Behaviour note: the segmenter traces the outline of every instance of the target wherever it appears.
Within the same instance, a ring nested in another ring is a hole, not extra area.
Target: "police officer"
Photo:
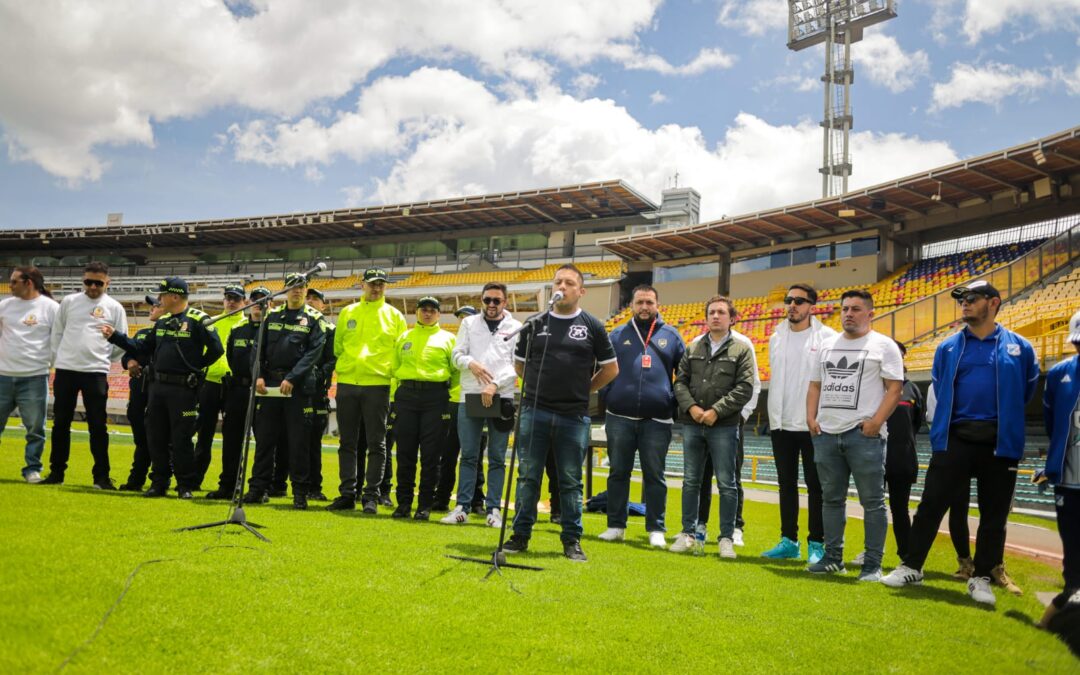
[[[316,288],[312,287],[307,290],[306,298],[307,304],[324,315],[324,323],[323,328],[326,335],[326,345],[314,372],[316,377],[315,392],[312,398],[312,424],[309,451],[310,464],[309,473],[309,499],[320,501],[328,501],[322,489],[322,441],[328,425],[330,406],[329,391],[336,362],[333,346],[335,327],[326,320],[327,304],[323,292]]]
[[[325,340],[324,321],[321,313],[305,304],[306,279],[301,275],[293,273],[286,276],[286,284],[289,288],[286,304],[270,310],[267,314],[259,376],[256,382],[256,390],[261,396],[255,423],[256,451],[253,472],[245,501],[249,503],[265,503],[269,498],[268,492],[273,478],[274,455],[269,443],[287,444],[294,509],[306,509],[309,477],[310,397],[315,393],[315,379],[311,371],[320,360]]]
[[[152,379],[152,363],[150,354],[140,355],[136,358],[125,353],[121,360],[121,365],[129,372],[129,399],[126,412],[132,432],[135,447],[132,466],[126,481],[117,488],[122,491],[142,491],[151,463],[151,458],[147,440],[145,421],[149,390]],[[152,323],[161,318],[165,313],[161,304],[155,296],[147,295],[146,302],[151,306],[149,317]],[[136,343],[142,343],[155,327],[151,325],[137,331],[133,338]]]
[[[251,385],[251,368],[263,312],[263,305],[254,305],[247,310],[249,315],[232,327],[226,342],[226,355],[229,371],[223,378],[224,400],[224,415],[222,429],[222,468],[217,489],[207,494],[206,499],[231,499],[236,488],[243,443],[248,430],[245,425]],[[252,290],[249,297],[252,302],[269,296],[271,291],[261,286]]]
[[[157,320],[152,331],[140,344],[108,325],[101,326],[102,334],[113,344],[136,356],[151,354],[154,367],[154,379],[150,390],[147,413],[151,422],[147,427],[147,438],[152,460],[152,483],[146,497],[163,497],[167,494],[170,472],[170,458],[177,480],[177,492],[180,499],[191,499],[197,476],[193,441],[198,412],[198,394],[203,378],[203,369],[215,361],[225,352],[214,328],[206,325],[210,318],[205,312],[188,306],[188,285],[182,278],[168,277],[158,285],[158,298],[168,315]]]
[[[397,453],[397,507],[391,516],[395,518],[409,518],[413,501],[418,451],[421,465],[418,506],[414,519],[428,521],[438,479],[440,454],[446,431],[443,419],[449,402],[449,390],[458,383],[458,374],[451,360],[456,336],[438,326],[440,304],[437,298],[426,296],[417,302],[417,324],[397,338],[393,352],[392,371],[396,387],[394,400],[397,415],[395,430]]]
[[[207,368],[205,381],[200,392],[198,426],[198,434],[195,449],[198,473],[196,490],[200,487],[211,461],[213,438],[216,431],[219,414],[224,411],[225,399],[225,387],[222,380],[229,374],[230,369],[226,356],[223,356]],[[234,312],[244,304],[245,290],[241,285],[229,285],[224,288],[223,305],[223,314]],[[241,312],[217,319],[213,325],[223,345],[227,345],[230,332],[244,318]]]

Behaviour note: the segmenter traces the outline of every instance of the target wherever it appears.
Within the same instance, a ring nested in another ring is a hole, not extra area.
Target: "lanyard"
[[[655,318],[653,320],[651,324],[646,338],[642,339],[640,332],[636,324],[636,322],[632,317],[631,323],[636,333],[643,345],[643,354],[646,353],[657,322]]]

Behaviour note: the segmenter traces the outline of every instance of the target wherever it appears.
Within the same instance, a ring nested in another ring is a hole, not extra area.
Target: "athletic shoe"
[[[922,584],[923,578],[923,572],[914,569],[902,564],[883,577],[881,581],[884,585],[895,588],[899,588],[909,584],[914,585]]]
[[[991,570],[990,576],[993,584],[1004,588],[1013,595],[1022,596],[1023,592],[1011,579],[1006,573],[1003,565],[999,565]]]
[[[772,559],[797,559],[801,558],[800,544],[786,537],[782,537],[780,541],[777,545],[761,554],[764,557]]]
[[[48,476],[41,480],[39,484],[50,485],[59,485],[64,483],[64,475],[60,473],[52,472]]]
[[[744,545],[743,530],[740,528],[735,528],[733,535],[733,542],[734,546],[739,547],[743,547]]]
[[[968,557],[958,557],[959,569],[951,575],[957,579],[964,580],[968,580],[974,575],[974,564],[972,558]]]
[[[394,508],[394,503],[388,495],[383,495],[378,500],[379,505],[390,508]]]
[[[807,571],[814,574],[846,574],[846,569],[842,561],[835,561],[824,559],[816,563],[807,566]]]
[[[317,501],[324,502],[329,501],[326,495],[320,490],[316,490],[308,493],[307,498],[312,501]]]
[[[94,481],[93,486],[94,489],[110,491],[114,491],[117,489],[113,481],[109,478],[105,478],[98,480]]]
[[[178,488],[177,495],[180,500],[192,500],[194,496],[191,490]]]
[[[813,564],[821,561],[825,556],[825,550],[823,542],[817,542],[808,540],[807,544],[808,558],[808,564]]]
[[[564,556],[568,559],[574,562],[587,562],[587,558],[582,549],[579,541],[572,541],[574,542],[564,543]]]
[[[270,497],[266,492],[258,491],[250,491],[243,497],[243,503],[250,504],[265,504],[269,502]]]
[[[39,471],[31,471],[24,474],[24,479],[27,483],[32,484],[36,484],[42,482],[43,479]]]
[[[401,504],[395,509],[391,515],[392,518],[406,518],[410,517],[411,513],[411,506],[407,504]]]
[[[990,586],[991,580],[989,577],[973,577],[968,580],[968,593],[971,598],[977,602],[994,606],[996,605],[996,598]]]
[[[419,521],[428,521],[430,518],[430,509],[419,509],[414,513],[413,519]]]
[[[861,551],[850,563],[854,566],[863,566],[865,562],[865,551]]]
[[[733,540],[729,538],[721,538],[719,542],[719,554],[721,558],[734,559],[737,557],[734,548]]]
[[[484,502],[475,503],[471,504],[470,512],[478,514],[485,512],[486,506]]]
[[[625,538],[625,528],[607,528],[604,532],[599,535],[598,538],[603,541],[613,542],[616,541],[623,541]]]
[[[489,527],[497,528],[501,528],[502,524],[501,511],[499,508],[493,508],[487,515],[486,522]]]
[[[669,550],[673,552],[680,553],[691,551],[695,548],[696,541],[693,535],[686,533],[679,533],[675,539]]]
[[[326,506],[326,509],[332,511],[338,511],[355,510],[355,498],[348,496],[339,496]]]
[[[511,554],[526,552],[528,549],[529,539],[517,534],[512,534],[510,538],[504,543],[501,550],[506,553]]]
[[[440,523],[453,525],[466,523],[468,519],[469,513],[465,511],[463,507],[457,506],[447,515],[440,519]]]
[[[162,498],[167,496],[167,490],[162,488],[152,486],[144,492],[142,496],[149,498]]]
[[[281,498],[287,496],[287,489],[283,488],[273,489],[269,491],[269,496],[272,498]]]
[[[223,500],[230,499],[232,495],[225,491],[221,489],[209,492],[205,495],[205,499],[216,500]]]
[[[372,515],[377,514],[378,510],[378,505],[377,500],[371,499],[364,502],[362,512],[365,514]]]
[[[119,491],[138,492],[142,492],[143,488],[142,484],[138,484],[129,482],[126,482],[117,487]]]
[[[882,572],[880,566],[876,566],[870,569],[865,564],[862,568],[858,577],[858,581],[865,582],[882,582]]]
[[[667,547],[667,544],[664,532],[660,531],[654,531],[649,533],[649,546],[663,549]]]
[[[293,509],[298,510],[307,510],[308,506],[308,497],[304,494],[295,494],[293,497]]]

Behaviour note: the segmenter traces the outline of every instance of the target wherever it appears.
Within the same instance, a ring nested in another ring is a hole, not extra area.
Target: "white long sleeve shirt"
[[[102,335],[100,328],[103,324],[110,324],[115,331],[126,335],[128,330],[126,314],[120,303],[105,294],[93,300],[83,292],[67,295],[61,302],[52,334],[51,344],[54,368],[91,373],[108,373],[111,363],[120,359],[123,350],[110,344]]]
[[[452,353],[453,364],[460,372],[460,384],[462,394],[480,394],[484,388],[469,369],[469,364],[477,360],[491,373],[497,386],[497,393],[504,398],[513,398],[515,390],[516,376],[513,363],[513,355],[517,340],[516,336],[508,341],[504,338],[521,327],[521,322],[511,316],[509,312],[504,312],[504,316],[493,334],[489,328],[482,313],[464,318],[458,330],[456,343]]]
[[[41,295],[31,300],[23,300],[12,296],[0,301],[0,375],[11,377],[29,377],[49,374],[51,360],[51,333],[59,308],[58,303],[50,297]]]

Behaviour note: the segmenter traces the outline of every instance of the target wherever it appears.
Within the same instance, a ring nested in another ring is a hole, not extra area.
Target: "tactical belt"
[[[437,382],[414,380],[402,380],[399,384],[400,388],[424,390],[448,389],[449,385],[448,381]]]
[[[175,374],[155,372],[154,377],[155,382],[170,384],[181,385],[191,388],[197,388],[201,381],[201,377],[197,374],[193,373],[185,374]]]

